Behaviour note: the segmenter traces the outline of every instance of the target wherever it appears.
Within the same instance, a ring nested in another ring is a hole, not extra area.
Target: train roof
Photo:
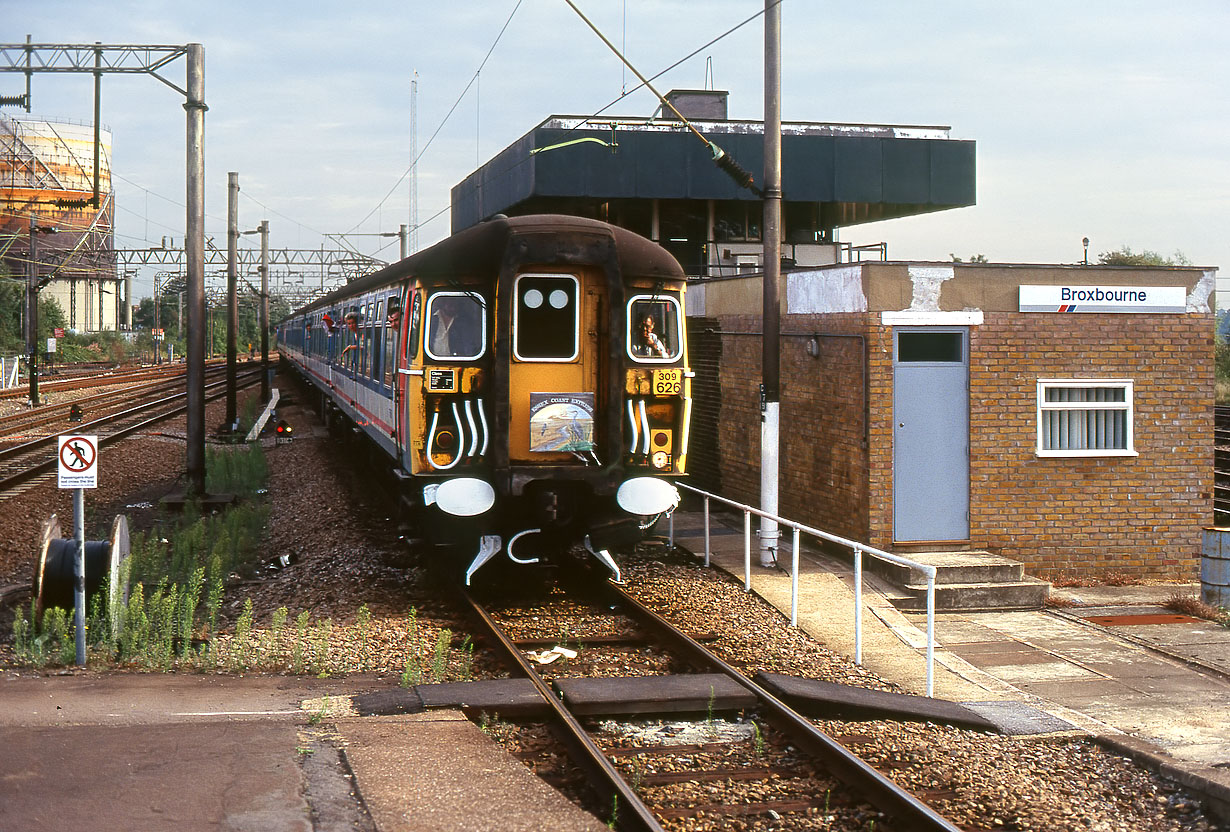
[[[497,216],[453,235],[430,247],[337,289],[302,308],[308,310],[332,306],[339,300],[412,276],[425,277],[462,277],[483,274],[494,276],[499,272],[510,244],[518,236],[543,234],[572,235],[591,238],[596,235],[608,235],[613,238],[621,272],[625,276],[684,281],[686,274],[672,255],[656,243],[629,230],[596,220],[567,215],[542,214],[514,217]],[[568,260],[568,250],[561,249],[563,259]]]

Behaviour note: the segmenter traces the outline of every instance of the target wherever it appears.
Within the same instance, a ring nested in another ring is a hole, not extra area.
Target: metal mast
[[[205,328],[204,265],[204,111],[204,53],[202,44],[167,45],[36,44],[28,38],[26,43],[0,43],[0,72],[20,72],[27,76],[27,93],[23,102],[29,109],[30,77],[33,73],[93,73],[96,78],[104,73],[149,74],[186,97],[186,219],[185,250],[187,265],[189,320],[187,367],[187,443],[186,464],[189,491],[204,494],[205,470],[204,437],[204,345]],[[185,90],[159,73],[179,57],[185,57],[187,65]]]
[[[227,277],[227,318],[226,375],[227,384],[225,433],[237,431],[237,409],[236,394],[237,372],[237,325],[238,309],[237,294],[238,274],[237,255],[239,231],[238,226],[238,212],[239,176],[238,172],[228,172],[228,203],[227,240],[228,254]]]
[[[418,121],[417,116],[417,70],[412,78],[411,89],[410,120],[411,124],[410,143],[410,157],[411,161],[410,180],[410,253],[418,251],[419,241],[418,230],[419,226],[418,217],[418,210],[417,125]]]
[[[781,199],[780,33],[781,29],[780,0],[765,0],[764,143],[763,301],[761,469],[761,510],[769,514],[778,515],[780,374],[780,313],[779,290],[780,275]],[[772,566],[776,559],[780,532],[776,521],[764,518],[760,529],[760,562],[762,566]]]

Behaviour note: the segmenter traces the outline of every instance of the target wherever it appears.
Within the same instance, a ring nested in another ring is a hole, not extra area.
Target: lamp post
[[[31,215],[29,227],[29,258],[27,292],[27,341],[29,392],[31,406],[36,407],[40,404],[38,388],[38,356],[37,341],[38,319],[38,297],[39,287],[38,282],[37,235],[56,233],[57,229],[51,226],[39,226],[35,216]]]
[[[1089,265],[1088,256],[1088,249],[1090,241],[1089,237],[1084,237],[1082,241],[1083,242],[1084,252],[1083,265]]]

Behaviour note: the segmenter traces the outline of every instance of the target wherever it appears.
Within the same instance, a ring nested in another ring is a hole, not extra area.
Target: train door
[[[603,272],[595,269],[572,273],[522,273],[513,282],[512,343],[509,353],[509,459],[512,464],[587,464],[600,460],[601,416],[605,402],[599,379],[603,338],[602,309],[605,287]]]
[[[422,378],[424,372],[421,345],[423,306],[423,291],[416,287],[411,290],[406,306],[405,336],[399,355],[396,383],[399,421],[398,433],[402,456],[402,466],[406,471],[417,472],[416,438],[419,434],[418,426],[423,424],[425,409]]]

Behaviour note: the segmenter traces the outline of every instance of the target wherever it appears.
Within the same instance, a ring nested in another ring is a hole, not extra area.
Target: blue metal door
[[[969,427],[968,330],[964,328],[895,328],[894,332],[894,416],[893,473],[894,541],[899,542],[967,541],[969,537]]]

